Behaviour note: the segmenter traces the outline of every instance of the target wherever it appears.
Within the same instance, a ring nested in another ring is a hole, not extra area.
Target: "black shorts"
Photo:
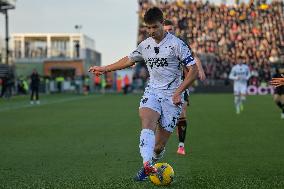
[[[275,88],[274,93],[274,94],[283,95],[284,95],[284,86],[282,86]]]

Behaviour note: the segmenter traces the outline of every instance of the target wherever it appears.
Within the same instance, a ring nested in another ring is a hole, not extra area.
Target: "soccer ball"
[[[157,163],[153,166],[156,167],[158,171],[157,172],[156,174],[150,175],[150,179],[152,182],[154,184],[158,186],[163,186],[171,184],[174,178],[174,171],[172,167],[169,164],[165,163]]]

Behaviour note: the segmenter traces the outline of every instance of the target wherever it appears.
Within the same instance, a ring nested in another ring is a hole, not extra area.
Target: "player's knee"
[[[149,129],[154,130],[156,127],[156,123],[150,119],[144,117],[140,117],[141,119],[142,130],[143,129]]]
[[[156,124],[150,123],[142,123],[142,129],[149,129],[155,131],[156,127]]]

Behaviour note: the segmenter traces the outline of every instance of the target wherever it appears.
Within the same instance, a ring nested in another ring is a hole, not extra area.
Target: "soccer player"
[[[284,78],[280,78],[283,77],[283,73],[282,75],[277,67],[275,75],[273,77],[271,82],[270,83],[276,87],[274,93],[274,100],[277,105],[281,110],[281,119],[284,119]]]
[[[37,71],[35,70],[37,69],[34,69],[30,77],[31,82],[30,87],[31,85],[31,93],[30,100],[30,104],[34,104],[34,100],[36,100],[36,103],[39,104],[40,104],[39,95],[39,91],[40,77]]]
[[[244,63],[244,59],[241,58],[243,57],[240,57],[237,64],[233,66],[229,75],[229,79],[233,80],[234,82],[234,101],[236,110],[236,114],[240,114],[241,110],[242,112],[244,108],[244,102],[246,99],[247,87],[247,83],[249,79],[251,74],[250,73],[249,67]]]
[[[179,141],[177,153],[181,155],[185,155],[185,141],[187,128],[188,124],[186,116],[186,109],[189,104],[189,90],[185,90],[183,98],[184,98],[184,103],[182,107],[182,111],[177,123],[177,128]],[[198,70],[198,74],[201,81],[202,79],[202,81],[206,79],[206,76],[203,69],[200,59],[192,53],[193,54],[195,61],[196,59],[196,65]],[[165,20],[164,23],[164,30],[174,35],[174,27],[173,23],[169,20]],[[182,78],[183,80],[185,76],[188,72],[186,68],[184,66],[183,68],[183,73]],[[189,45],[185,42],[188,46],[189,49],[191,49]]]
[[[148,85],[145,89],[144,94],[140,102],[139,112],[142,128],[140,136],[140,142],[139,146],[141,155],[143,160],[143,167],[140,169],[134,179],[140,181],[146,180],[150,174],[156,173],[157,169],[153,165],[152,157],[156,160],[161,159],[165,150],[165,146],[169,138],[174,130],[182,109],[182,105],[183,101],[182,97],[183,93],[194,81],[197,75],[197,70],[194,59],[190,50],[185,43],[173,35],[164,31],[163,26],[163,13],[158,7],[153,7],[145,12],[144,19],[150,37],[140,43],[136,49],[129,56],[125,57],[114,63],[107,66],[96,66],[90,67],[89,71],[94,74],[99,75],[109,72],[129,67],[140,61],[145,60],[150,76]],[[182,72],[180,62],[187,67],[188,73],[183,82],[181,79]],[[160,123],[158,127],[157,121]]]

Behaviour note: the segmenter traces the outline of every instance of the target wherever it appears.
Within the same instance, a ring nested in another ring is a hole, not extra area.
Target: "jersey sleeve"
[[[229,75],[229,79],[233,80],[237,80],[237,76],[235,72],[235,68],[234,66],[231,70],[230,74]]]
[[[140,43],[137,47],[128,57],[129,59],[135,62],[143,61],[144,60],[142,56],[142,48],[143,50],[142,45],[142,43]]]
[[[190,66],[196,64],[195,60],[192,53],[190,49],[186,43],[180,40],[178,43],[177,48],[177,56],[184,66]]]

